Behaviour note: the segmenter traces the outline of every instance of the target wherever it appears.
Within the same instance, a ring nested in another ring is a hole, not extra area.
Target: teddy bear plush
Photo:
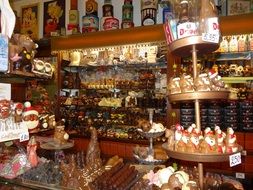
[[[36,53],[36,49],[38,46],[37,44],[33,42],[33,41],[28,35],[22,34],[13,34],[12,37],[9,42],[9,57],[12,68],[13,71],[18,70],[20,71],[31,72],[33,59]]]

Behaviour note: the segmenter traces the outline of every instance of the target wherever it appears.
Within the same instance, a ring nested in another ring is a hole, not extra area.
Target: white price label
[[[29,133],[27,132],[23,132],[25,133],[20,133],[20,139],[19,137],[20,141],[21,142],[29,140]]]
[[[245,173],[241,173],[237,172],[236,174],[236,178],[243,179],[245,179]]]
[[[241,164],[241,153],[240,152],[229,156],[230,167],[231,167]]]
[[[219,41],[219,37],[221,37],[217,34],[207,33],[202,33],[202,40],[207,42],[218,43]]]

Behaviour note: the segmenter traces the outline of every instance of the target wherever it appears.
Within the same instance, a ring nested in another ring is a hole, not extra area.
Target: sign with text
[[[231,167],[241,164],[241,153],[240,152],[229,156],[230,167]]]

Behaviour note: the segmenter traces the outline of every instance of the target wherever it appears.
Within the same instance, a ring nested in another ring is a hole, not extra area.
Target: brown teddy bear
[[[38,46],[37,44],[33,42],[33,41],[28,35],[20,34],[13,34],[12,37],[9,42],[9,58],[12,65],[12,69],[13,71],[17,70],[22,71],[31,72],[33,59],[36,53],[36,49]]]

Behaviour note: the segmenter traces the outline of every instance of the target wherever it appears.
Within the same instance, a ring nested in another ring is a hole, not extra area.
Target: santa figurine
[[[234,132],[233,128],[229,127],[228,129],[227,127],[227,132],[225,141],[226,145],[226,153],[233,153],[238,151],[238,145],[236,141],[237,141],[236,136],[234,133]]]
[[[226,135],[225,134],[220,128],[219,126],[215,126],[215,136],[217,144],[217,152],[220,153],[224,153],[226,148],[225,145],[224,140]]]
[[[175,140],[176,144],[180,139],[181,141],[182,134],[184,130],[183,126],[179,125],[181,124],[176,124],[175,129]]]
[[[205,130],[205,134],[204,139],[200,144],[200,152],[203,153],[207,154],[210,153],[216,153],[217,151],[217,147],[216,140],[214,134],[212,130],[208,131],[210,130]]]
[[[175,150],[181,152],[186,152],[186,146],[189,141],[190,137],[190,135],[187,130],[185,130],[182,132],[182,136],[181,138],[178,142],[175,147]]]
[[[24,103],[24,108],[23,112],[22,117],[23,124],[27,127],[30,133],[36,132],[36,128],[38,127],[39,122],[38,111],[37,111],[32,107],[30,101],[29,103],[28,101]]]
[[[15,123],[20,123],[22,121],[22,117],[23,109],[24,107],[22,103],[19,102],[15,104],[15,111],[14,115]]]
[[[189,141],[186,145],[186,151],[190,153],[197,153],[199,150],[199,135],[193,131],[194,132],[190,133],[190,137]]]

